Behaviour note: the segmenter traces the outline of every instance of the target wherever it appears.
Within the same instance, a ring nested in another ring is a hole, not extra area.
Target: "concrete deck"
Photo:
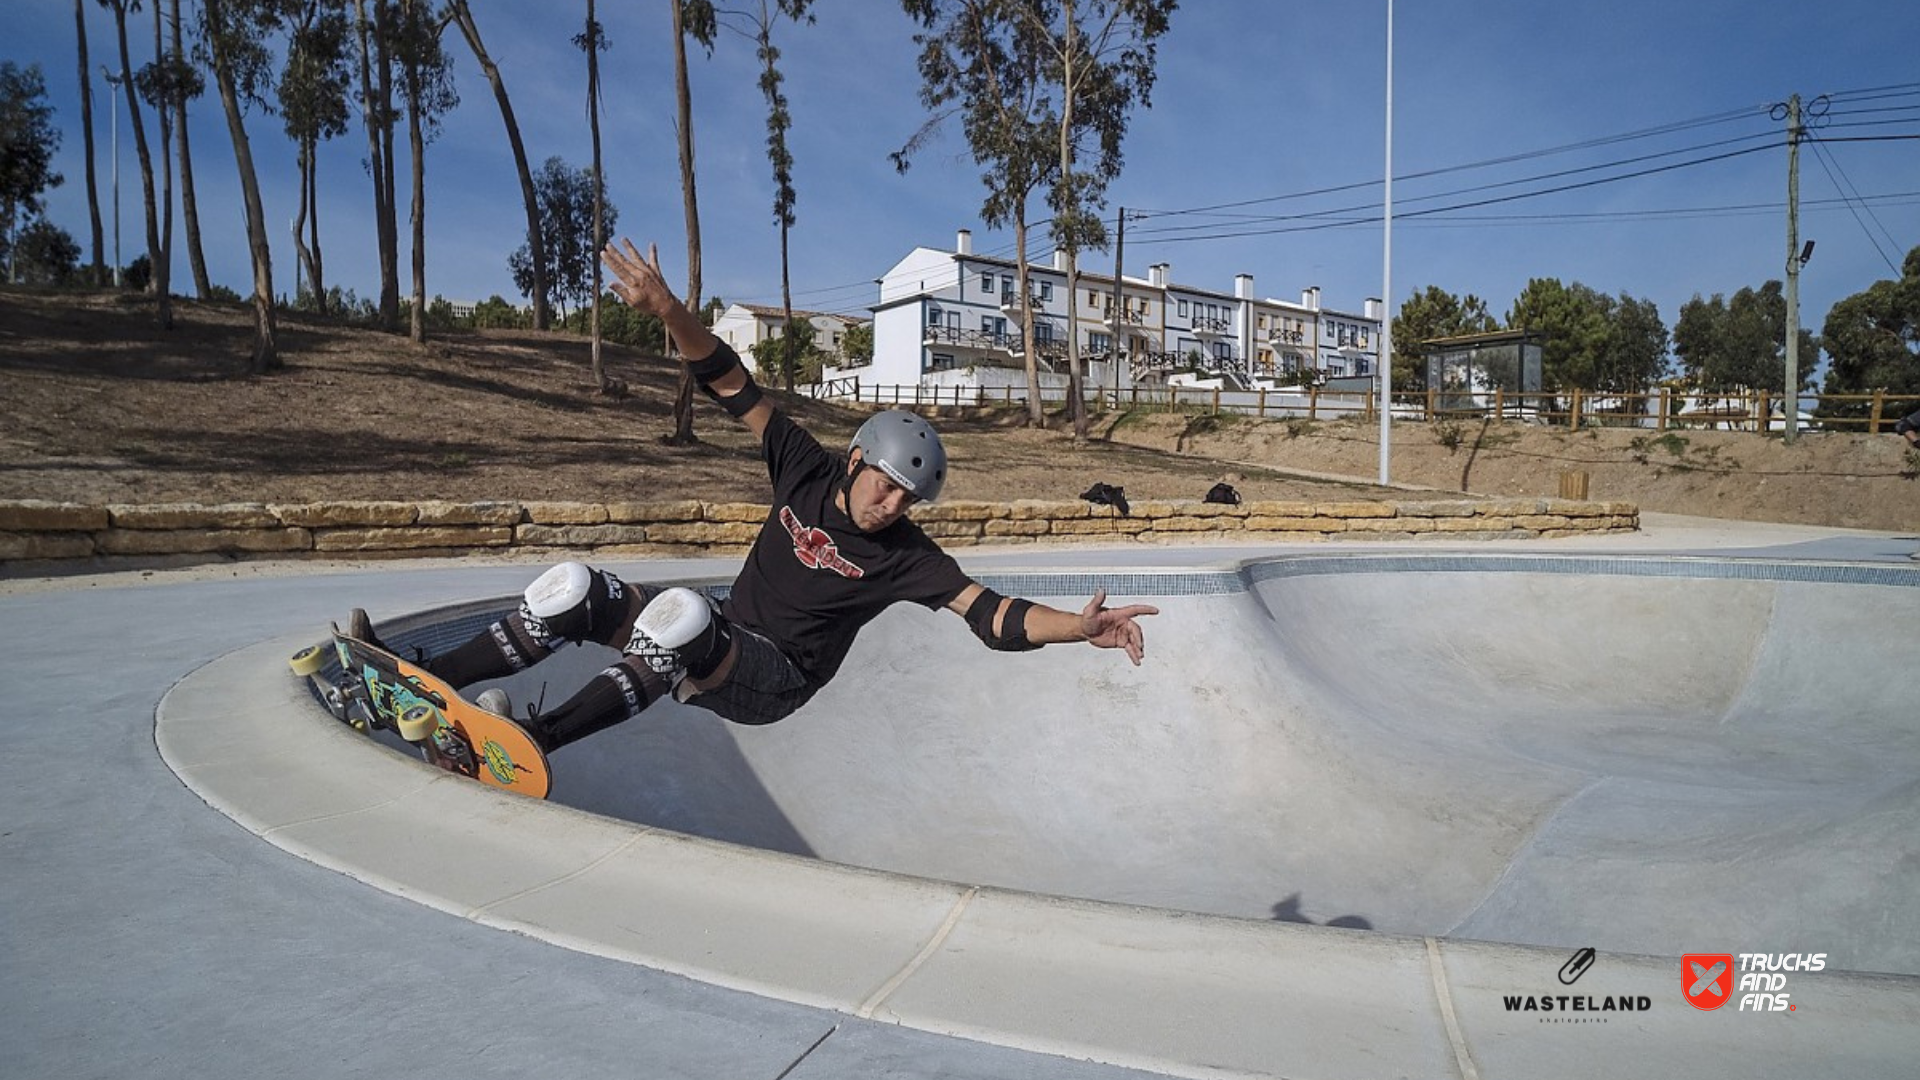
[[[1665,662],[1658,679],[1573,739],[1526,734],[1561,685],[1535,685],[1497,716],[1455,679],[1410,711],[1389,706],[1435,684],[1446,657],[1407,659],[1442,625],[1405,601],[1409,579],[1274,578],[1231,597],[1271,643],[1305,646],[1250,680],[1203,646],[1222,609],[1214,596],[1179,596],[1149,625],[1149,664],[1136,672],[1113,654],[1058,649],[1015,658],[971,651],[963,628],[908,611],[864,637],[854,665],[806,712],[751,739],[701,714],[671,710],[556,756],[561,796],[654,823],[499,796],[388,752],[323,718],[283,658],[355,603],[383,620],[517,593],[537,566],[238,567],[0,583],[0,654],[7,657],[1,1057],[20,1076],[1906,1076],[1920,1057],[1920,932],[1903,898],[1920,874],[1920,788],[1906,683],[1920,644],[1889,632],[1918,595],[1901,586],[1690,582],[1683,640],[1720,651],[1695,673],[1635,636],[1632,608],[1664,600],[1660,583],[1645,577],[1496,610],[1587,614],[1526,630],[1576,668],[1583,653]],[[1920,542],[1886,535],[1648,517],[1642,534],[1545,544],[1022,550],[967,556],[975,573],[1222,573],[1250,557],[1584,552],[1804,560],[1920,574],[1906,558]],[[1677,991],[1679,952],[1828,952],[1835,970],[1789,977],[1793,1014],[1699,1013]],[[1504,1008],[1509,995],[1648,999],[1646,1011],[1542,1014]],[[946,691],[914,659],[954,633],[977,698]],[[615,565],[625,577],[683,581],[727,576],[713,561]],[[1488,577],[1425,574],[1428,599],[1485,600]],[[1250,691],[1287,721],[1290,740],[1262,739],[1257,712],[1222,691]],[[1554,979],[1572,944],[1601,950],[1592,971],[1571,989]],[[1679,723],[1711,730],[1663,741],[1650,722],[1679,695]],[[1818,689],[1768,682],[1768,671],[1834,670]],[[1196,829],[1225,854],[1179,864]],[[749,839],[777,852],[685,836],[678,826]],[[876,703],[895,694],[914,702],[912,726]],[[999,783],[1000,812],[959,797]],[[1255,781],[1278,778],[1286,799],[1260,799]],[[1028,737],[982,739],[982,718]]]

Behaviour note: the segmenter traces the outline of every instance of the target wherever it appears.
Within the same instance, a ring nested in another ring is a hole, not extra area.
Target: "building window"
[[[991,294],[994,287],[994,275],[990,273],[983,273],[981,276],[981,285],[982,291]]]
[[[1105,352],[1111,347],[1111,336],[1104,333],[1090,333],[1088,340],[1089,349],[1095,352]]]
[[[943,314],[941,309],[937,307],[928,307],[928,313],[927,322],[929,326],[940,326],[943,320]]]
[[[931,356],[929,370],[936,371],[952,370],[956,366],[953,355],[936,353]]]
[[[1052,283],[1049,281],[1044,281],[1039,284],[1039,295],[1041,300],[1048,301],[1052,299],[1053,293]]]
[[[1189,318],[1189,308],[1188,301],[1182,299],[1177,301],[1177,316],[1182,319]]]

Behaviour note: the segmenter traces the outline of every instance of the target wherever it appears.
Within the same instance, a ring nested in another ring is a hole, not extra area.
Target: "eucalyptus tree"
[[[289,10],[287,48],[277,93],[285,130],[296,146],[300,189],[298,209],[292,228],[297,255],[305,267],[308,293],[321,314],[325,314],[327,297],[319,225],[317,149],[320,142],[346,134],[349,128],[349,98],[351,93],[350,30],[344,0],[298,0]]]
[[[503,120],[521,187],[526,216],[534,279],[532,285],[534,329],[545,330],[551,326],[551,310],[543,276],[546,263],[543,238],[540,234],[540,217],[536,190],[520,130],[505,85],[498,68],[485,48],[467,0],[451,0],[447,11],[462,33],[494,92]]]
[[[81,128],[83,133],[85,182],[90,222],[91,256],[89,275],[93,284],[100,285],[109,280],[105,270],[104,237],[97,186],[92,107],[92,81],[85,16],[85,0],[74,0],[78,61],[78,87],[80,94]]]
[[[181,206],[188,258],[197,298],[205,300],[212,298],[212,287],[206,264],[200,228],[188,125],[188,103],[204,94],[206,82],[183,46],[181,0],[170,0],[168,17],[171,41],[171,79],[173,126],[178,152],[177,170],[180,182]]]
[[[606,246],[605,188],[600,123],[599,53],[608,47],[603,28],[597,19],[595,0],[587,0],[585,27],[582,33],[574,38],[574,45],[585,53],[587,62],[587,109],[589,118],[592,164],[590,175],[592,208],[591,244],[587,261],[590,266],[590,349],[592,382],[597,390],[604,392],[610,388],[604,369],[601,346],[601,311],[602,297],[600,251]]]
[[[777,66],[781,51],[773,44],[772,33],[775,11],[793,20],[813,24],[809,0],[776,0],[771,10],[766,0],[760,0],[753,36],[761,69],[758,84],[768,104],[767,151],[775,187],[773,213],[780,230],[783,323],[780,374],[784,389],[792,392],[797,361],[790,279],[789,234],[796,221],[797,194],[793,185],[793,159],[786,136],[792,122],[788,101],[781,87],[784,79]]]
[[[54,111],[47,102],[44,75],[37,63],[22,67],[9,60],[0,62],[0,249],[7,257],[9,278],[16,274],[25,229],[17,228],[43,213],[42,193],[62,183],[64,178],[51,167],[62,136],[53,122]]]
[[[460,102],[452,74],[452,58],[441,45],[445,23],[428,0],[399,0],[394,29],[393,57],[400,71],[406,109],[411,171],[411,257],[412,285],[410,337],[415,343],[424,342],[426,329],[425,146],[439,134],[441,117]]]
[[[1820,341],[1830,359],[1824,388],[1828,394],[1854,394],[1880,389],[1911,398],[1920,396],[1920,245],[1905,254],[1899,278],[1882,279],[1833,305],[1823,323]],[[1870,406],[1836,402],[1822,403],[1822,412],[1838,415],[1862,415]]]
[[[277,350],[271,256],[259,183],[242,111],[242,99],[264,104],[264,91],[270,79],[270,58],[265,42],[280,20],[276,0],[202,0],[201,43],[205,64],[212,72],[227,122],[242,189],[254,287],[252,302],[256,330],[251,369],[256,375],[282,366]]]
[[[168,268],[160,237],[160,206],[156,190],[153,164],[139,103],[140,97],[131,61],[127,32],[127,16],[138,9],[138,0],[99,0],[114,15],[119,50],[120,68],[117,84],[124,94],[135,143],[142,183],[147,249],[151,271],[150,288],[157,297],[156,319],[162,328],[171,328],[173,319],[169,291]]]
[[[1746,286],[1728,298],[1716,293],[1707,301],[1697,295],[1682,306],[1673,333],[1674,350],[1690,383],[1710,392],[1767,390],[1778,393],[1784,389],[1784,353],[1786,337],[1786,308],[1782,282],[1770,279],[1757,290]],[[1803,355],[1816,355],[1817,339],[1803,327],[1799,346]],[[1812,386],[1812,371],[1803,365],[1799,390]]]
[[[1028,250],[1028,210],[1033,193],[1050,187],[1059,165],[1056,139],[1058,115],[1047,92],[1046,66],[1050,53],[1039,19],[1015,18],[1006,0],[903,0],[903,8],[923,29],[914,39],[921,49],[918,65],[922,78],[920,101],[933,114],[891,159],[899,172],[907,172],[913,156],[949,118],[957,114],[987,192],[981,211],[982,222],[993,228],[1014,227],[1017,288],[1027,388],[1028,420],[1033,427],[1044,427],[1046,417],[1041,394]]]
[[[398,330],[398,239],[395,172],[394,131],[398,115],[393,102],[392,71],[392,46],[393,0],[354,0],[359,84],[362,121],[369,145],[366,163],[373,190],[377,257],[381,282],[377,307],[379,326],[390,332]]]
[[[676,130],[682,188],[688,264],[688,288],[684,301],[690,310],[700,311],[702,285],[700,224],[698,211],[691,96],[686,45],[689,37],[702,45],[710,58],[718,31],[717,15],[712,0],[670,0],[676,107]],[[673,409],[674,430],[667,438],[668,445],[689,445],[697,441],[693,426],[693,378],[682,368]]]
[[[1076,292],[1079,250],[1104,248],[1108,240],[1098,211],[1104,207],[1106,186],[1121,172],[1123,142],[1133,106],[1150,107],[1158,41],[1167,31],[1179,0],[1006,0],[1006,10],[1040,36],[1050,57],[1045,76],[1059,93],[1058,142],[1059,164],[1048,199],[1053,215],[1051,231],[1056,247],[1065,252],[1069,299]],[[1069,388],[1075,441],[1083,441],[1089,434],[1077,331],[1068,333]],[[1115,282],[1115,312],[1120,311],[1119,282]],[[1082,169],[1082,153],[1093,155]]]
[[[175,113],[174,103],[178,96],[179,70],[167,49],[164,36],[164,14],[159,0],[152,3],[154,59],[141,67],[135,76],[135,84],[142,97],[154,110],[160,153],[160,189],[158,203],[160,214],[155,280],[160,292],[170,295],[173,212],[172,124]]]

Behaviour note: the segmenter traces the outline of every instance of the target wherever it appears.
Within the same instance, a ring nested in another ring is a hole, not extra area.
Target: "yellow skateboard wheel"
[[[292,656],[289,660],[289,665],[296,676],[312,676],[321,670],[327,658],[327,651],[322,646],[314,645],[303,649]]]
[[[440,717],[438,710],[427,704],[414,704],[401,713],[395,723],[399,735],[408,742],[417,743],[428,739],[439,725]]]

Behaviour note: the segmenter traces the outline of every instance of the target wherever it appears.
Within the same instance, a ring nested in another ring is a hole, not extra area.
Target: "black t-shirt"
[[[947,604],[972,582],[957,563],[915,524],[904,517],[878,533],[862,533],[833,499],[838,480],[845,474],[845,460],[826,451],[813,436],[776,411],[764,433],[763,452],[774,488],[773,507],[724,606],[727,617],[766,636],[787,655],[816,689],[835,675],[859,630],[894,602],[911,600],[934,610]]]

